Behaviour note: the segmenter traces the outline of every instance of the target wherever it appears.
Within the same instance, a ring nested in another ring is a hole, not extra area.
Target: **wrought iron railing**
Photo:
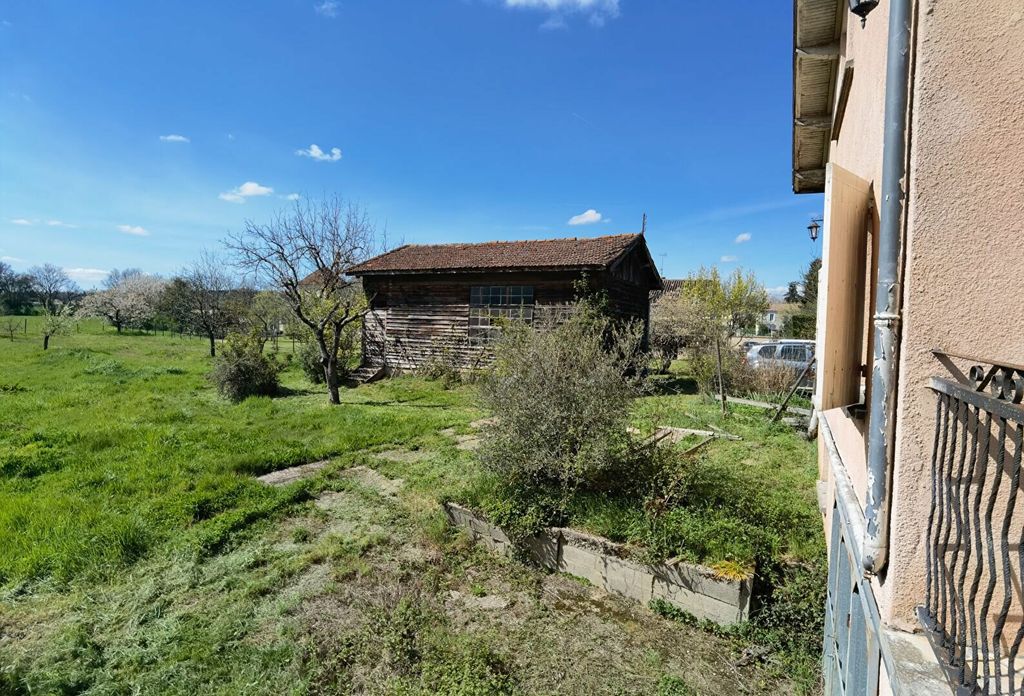
[[[936,357],[948,367],[955,379],[933,378],[929,386],[936,395],[935,426],[930,483],[931,498],[926,541],[927,570],[925,604],[918,613],[958,694],[1024,694],[1024,606],[1021,583],[1024,576],[1024,506],[1017,505],[1021,479],[1021,453],[1024,442],[1024,409],[1019,405],[1024,395],[1024,367],[994,363],[935,351]],[[966,375],[956,366],[966,360],[973,364]]]

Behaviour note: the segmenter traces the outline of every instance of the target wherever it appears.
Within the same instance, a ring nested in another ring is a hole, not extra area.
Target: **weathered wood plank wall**
[[[363,285],[371,304],[371,310],[364,323],[364,360],[371,365],[405,369],[416,369],[445,351],[463,368],[475,367],[487,362],[486,347],[470,344],[470,289],[474,286],[492,285],[497,286],[523,285],[534,287],[534,315],[567,306],[574,301],[577,291],[575,285],[582,275],[578,272],[498,272],[494,273],[456,273],[425,275],[395,275],[365,276]],[[588,274],[594,287],[607,290],[612,310],[620,316],[648,321],[649,288],[644,285],[639,271],[626,266],[620,272],[599,272]]]

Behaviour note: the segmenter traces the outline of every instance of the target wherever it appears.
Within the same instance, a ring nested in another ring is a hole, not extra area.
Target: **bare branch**
[[[375,254],[376,232],[366,212],[357,205],[343,202],[337,195],[317,201],[296,201],[292,208],[274,215],[269,224],[246,221],[242,232],[230,235],[225,246],[234,253],[236,267],[261,283],[280,292],[297,319],[309,329],[320,350],[332,402],[338,404],[336,364],[340,330],[366,313],[356,309],[363,302],[360,288],[348,274],[348,270]]]

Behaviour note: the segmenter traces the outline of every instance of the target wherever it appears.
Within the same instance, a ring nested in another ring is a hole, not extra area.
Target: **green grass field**
[[[744,642],[703,632],[593,594],[591,590],[480,554],[446,529],[437,501],[473,498],[488,490],[487,477],[454,438],[480,417],[470,385],[448,390],[431,381],[406,376],[344,391],[342,406],[329,407],[323,388],[310,386],[295,365],[284,371],[281,397],[249,399],[235,406],[219,398],[206,377],[210,364],[202,339],[150,334],[119,334],[87,321],[69,336],[55,337],[45,353],[32,318],[26,335],[0,341],[0,692],[22,693],[628,693],[636,684],[649,693],[789,692],[798,687],[776,670],[753,667],[741,674],[727,663]],[[694,478],[694,504],[660,542],[630,501],[581,501],[574,523],[612,537],[653,545],[658,552],[681,548],[694,561],[750,563],[763,550],[801,562],[821,555],[813,497],[813,448],[782,426],[767,426],[762,414],[740,410],[724,421],[680,378],[640,402],[634,417],[637,425],[719,426],[744,437],[742,442],[715,442],[700,458],[709,476]],[[254,475],[323,458],[332,463],[312,479],[276,489],[257,482]],[[405,484],[396,499],[355,482],[346,473],[361,465]],[[469,598],[479,595],[505,597],[511,607],[500,614],[472,612]],[[744,538],[757,523],[779,526],[770,537]],[[559,663],[568,654],[587,667],[582,673]],[[598,643],[617,651],[613,659],[594,651]]]

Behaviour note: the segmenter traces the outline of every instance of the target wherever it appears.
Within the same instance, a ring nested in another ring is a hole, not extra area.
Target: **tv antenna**
[[[665,277],[665,272],[664,268],[665,264],[665,258],[666,258],[668,254],[663,252],[664,253],[658,254],[661,259],[661,273],[662,277]]]
[[[647,217],[646,213],[643,213],[642,220],[642,225],[640,234],[643,235],[645,234]]]

